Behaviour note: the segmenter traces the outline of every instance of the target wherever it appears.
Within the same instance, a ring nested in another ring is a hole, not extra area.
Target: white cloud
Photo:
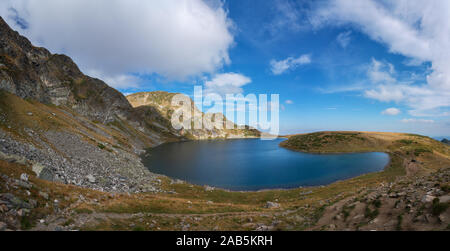
[[[351,31],[346,31],[348,32],[343,32],[338,35],[336,39],[339,44],[341,47],[346,48],[349,44],[351,40]]]
[[[296,7],[294,3],[288,0],[289,1],[282,0],[278,0],[273,3],[274,18],[270,23],[262,28],[268,31],[270,34],[275,36],[285,29],[296,32],[302,28],[301,20],[302,22],[302,14],[300,9]]]
[[[311,60],[310,55],[309,55],[304,54],[297,58],[289,57],[283,60],[278,61],[274,60],[270,61],[271,66],[271,70],[274,75],[279,75],[285,73],[286,71],[294,69],[301,65],[310,64]]]
[[[375,60],[377,59],[372,58],[372,63],[368,70],[368,76],[373,83],[393,83],[397,80],[392,76],[395,72],[395,69],[393,65],[389,63],[385,63]]]
[[[369,74],[369,78],[378,85],[375,89],[365,91],[365,96],[383,101],[391,101],[404,102],[414,110],[409,113],[415,115],[438,114],[447,114],[441,110],[450,108],[450,65],[447,61],[450,57],[450,17],[450,1],[433,0],[427,1],[414,1],[408,0],[384,1],[362,0],[355,1],[339,0],[330,0],[325,4],[321,4],[311,19],[312,24],[318,27],[326,25],[351,25],[367,35],[374,40],[386,45],[390,52],[400,54],[409,58],[405,63],[411,65],[418,65],[424,62],[431,62],[431,68],[426,77],[426,82],[419,85],[410,85],[397,81],[394,74],[384,68]]]
[[[216,93],[220,95],[235,94],[242,93],[243,91],[242,87],[247,84],[251,83],[251,79],[241,74],[235,73],[225,73],[221,74],[217,74],[210,80],[205,82],[205,88],[204,93]]]
[[[288,104],[293,104],[295,103],[291,100],[286,100],[285,103]]]
[[[419,66],[423,64],[424,62],[418,59],[414,58],[411,58],[406,60],[402,63],[408,66]]]
[[[404,120],[400,120],[404,123],[434,123],[434,121],[433,120],[419,119],[402,119]]]
[[[142,80],[138,77],[128,74],[106,75],[104,73],[94,70],[89,70],[85,72],[88,76],[94,77],[100,79],[107,83],[109,85],[115,88],[139,88],[141,81]]]
[[[383,115],[389,115],[394,116],[399,114],[402,112],[399,109],[395,108],[389,108],[383,111],[382,112]]]
[[[88,0],[1,0],[0,5],[0,14],[15,29],[26,36],[36,45],[44,46],[57,53],[64,53],[74,58],[83,71],[96,71],[115,79],[128,73],[156,73],[171,79],[183,79],[193,76],[199,76],[205,73],[213,73],[224,65],[230,63],[228,51],[235,41],[232,34],[233,25],[220,1],[182,0],[149,0],[145,1],[133,0],[121,1],[99,0],[94,1]],[[17,20],[14,10],[27,22],[28,28],[24,29],[13,20]],[[122,87],[124,82],[119,79],[115,86]]]
[[[377,100],[386,102],[395,101],[397,102],[403,100],[405,97],[404,90],[398,86],[381,85],[374,89],[366,90],[364,93],[366,97]]]

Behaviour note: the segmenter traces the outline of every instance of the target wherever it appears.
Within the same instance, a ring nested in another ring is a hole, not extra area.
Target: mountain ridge
[[[191,132],[173,129],[170,124],[170,118],[155,107],[148,105],[133,107],[124,95],[101,80],[84,75],[69,56],[57,54],[53,54],[47,49],[33,46],[27,38],[12,30],[0,16],[0,103],[0,138],[2,142],[0,149],[3,158],[12,159],[35,166],[39,178],[106,191],[131,192],[158,191],[158,185],[153,182],[158,176],[149,172],[143,165],[139,157],[146,149],[166,142],[226,137],[228,135],[217,131],[213,133],[202,129]],[[246,130],[242,130],[233,137],[247,137]]]

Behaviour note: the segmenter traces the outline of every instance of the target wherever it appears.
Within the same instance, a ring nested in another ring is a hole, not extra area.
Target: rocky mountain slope
[[[171,127],[168,115],[158,107],[147,105],[133,107],[124,95],[100,80],[84,75],[70,58],[64,55],[53,54],[44,48],[35,47],[27,39],[11,29],[0,16],[0,141],[0,156],[4,159],[15,159],[21,163],[32,165],[40,178],[106,191],[131,192],[158,191],[157,184],[152,184],[155,177],[142,164],[138,155],[147,148],[171,141],[228,136],[228,133],[219,131],[209,132],[200,131],[190,133],[182,130],[178,131]],[[256,130],[237,130],[233,135],[237,137],[244,137],[248,135],[258,135]]]
[[[212,118],[212,121],[223,121],[222,126],[221,124],[222,129],[204,127],[201,129],[180,130],[172,133],[190,138],[197,139],[231,138],[259,137],[260,133],[258,130],[249,128],[247,125],[240,130],[237,125],[230,121],[221,113],[210,114],[206,114],[202,112],[197,108],[192,99],[185,97],[191,101],[191,111],[186,111],[192,113],[192,121],[198,122],[208,118]],[[171,116],[176,109],[180,108],[180,106],[172,106],[172,98],[179,93],[171,93],[160,91],[154,92],[144,92],[128,95],[127,98],[133,107],[139,109],[143,107],[151,107],[157,110],[165,119],[165,121],[159,121],[160,123],[156,125],[163,130],[170,130],[172,127],[170,123]],[[235,128],[233,129],[227,129],[229,128]]]

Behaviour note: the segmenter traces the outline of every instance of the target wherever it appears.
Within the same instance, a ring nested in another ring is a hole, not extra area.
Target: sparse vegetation
[[[381,200],[377,199],[372,202],[372,203],[376,208],[380,208],[382,203],[381,204]]]
[[[351,212],[355,207],[355,205],[350,206],[344,205],[343,209],[342,207],[342,212],[344,219],[344,221],[346,221],[348,217],[349,217]]]
[[[439,198],[435,198],[432,203],[432,211],[433,215],[438,216],[442,213],[445,212],[450,205],[449,203],[440,203],[440,202]]]
[[[373,210],[371,210],[369,206],[366,206],[364,215],[369,221],[374,219],[378,216],[379,212],[377,208]]]
[[[401,231],[402,229],[403,215],[401,215],[401,214],[397,216],[397,222],[396,229],[397,231]]]

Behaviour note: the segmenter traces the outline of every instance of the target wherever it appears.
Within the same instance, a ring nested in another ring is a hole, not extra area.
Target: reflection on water
[[[332,182],[357,176],[363,174],[383,170],[389,161],[389,156],[384,153],[363,153],[322,155],[301,153],[288,150],[277,146],[284,139],[279,139],[271,141],[264,141],[257,139],[241,139],[233,140],[195,141],[189,142],[169,143],[148,150],[144,158],[144,164],[153,172],[184,180],[199,185],[207,185],[234,190],[256,190],[274,188],[290,188],[304,186],[324,185]]]

